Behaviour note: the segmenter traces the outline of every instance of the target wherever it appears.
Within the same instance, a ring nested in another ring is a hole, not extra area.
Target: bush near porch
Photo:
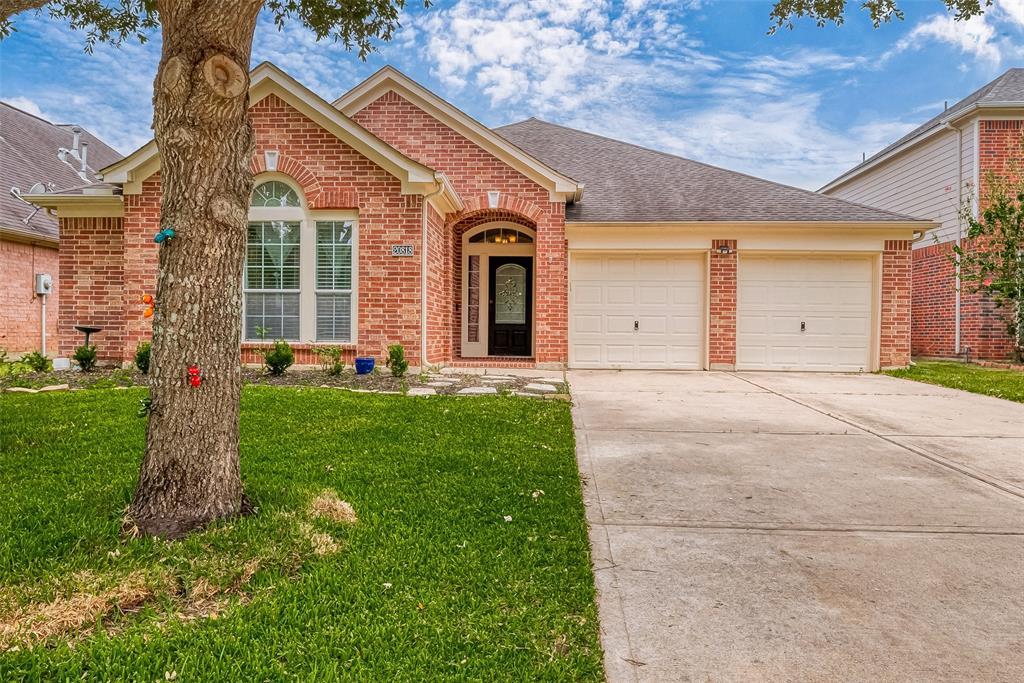
[[[143,448],[144,420],[135,417],[144,388],[0,396],[0,607],[0,680],[446,680],[601,680],[602,669],[592,575],[568,404],[519,398],[413,397],[353,394],[336,390],[246,387],[242,407],[242,468],[247,490],[260,508],[256,516],[218,524],[179,543],[120,537],[121,513],[130,498]],[[348,502],[359,521],[349,522]]]
[[[996,397],[1018,402],[1024,402],[1024,372],[1011,369],[999,369],[948,361],[919,361],[909,368],[886,371],[889,375]]]

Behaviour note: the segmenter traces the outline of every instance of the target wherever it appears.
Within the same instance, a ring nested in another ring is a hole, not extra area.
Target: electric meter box
[[[39,273],[35,275],[35,293],[38,295],[48,295],[52,293],[53,283],[52,276],[47,273]]]

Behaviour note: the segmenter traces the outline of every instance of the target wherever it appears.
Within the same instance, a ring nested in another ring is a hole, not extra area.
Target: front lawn
[[[593,584],[568,403],[522,398],[426,398],[357,394],[335,390],[246,387],[242,397],[242,468],[247,490],[259,507],[258,515],[216,525],[179,543],[120,537],[121,515],[132,492],[144,441],[144,421],[135,416],[144,388],[0,397],[0,680],[262,681],[267,680],[601,680],[602,670]],[[351,504],[359,521],[351,524],[339,499]]]
[[[992,368],[947,361],[922,361],[909,368],[886,371],[889,375],[996,397],[1018,402],[1024,402],[1024,373],[1018,371]]]

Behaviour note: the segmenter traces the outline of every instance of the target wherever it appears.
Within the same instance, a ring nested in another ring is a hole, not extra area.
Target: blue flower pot
[[[373,357],[357,357],[355,360],[355,366],[356,374],[361,375],[369,374],[374,370],[375,360]]]

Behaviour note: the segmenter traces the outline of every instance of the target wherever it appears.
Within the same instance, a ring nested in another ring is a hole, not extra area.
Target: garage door
[[[628,368],[703,369],[704,295],[704,255],[650,255],[617,253],[601,255],[573,254],[570,277],[570,366],[577,368]]]
[[[737,369],[847,371],[871,370],[871,355],[873,296],[873,262],[870,257],[832,256],[769,257],[741,256],[738,270]]]

